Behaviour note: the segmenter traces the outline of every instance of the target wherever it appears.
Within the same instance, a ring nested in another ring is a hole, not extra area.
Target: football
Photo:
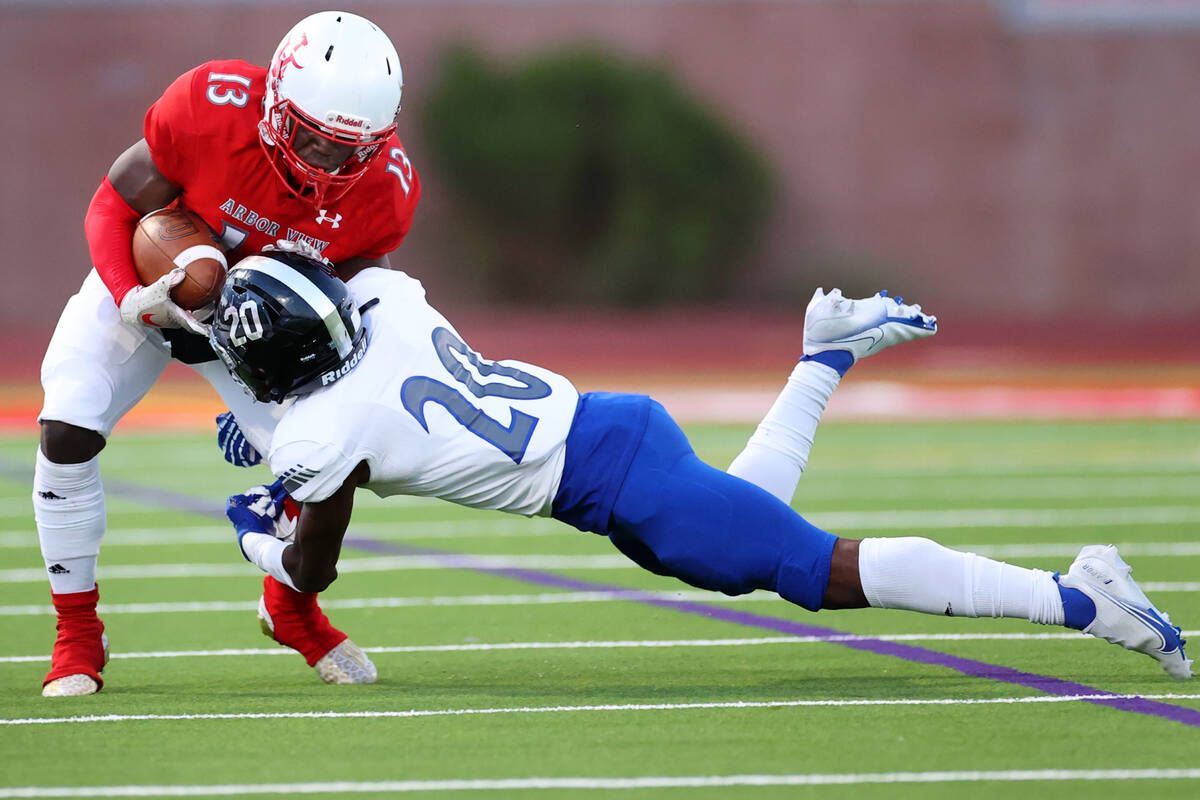
[[[171,299],[182,308],[189,310],[199,309],[215,301],[220,295],[228,265],[220,241],[199,215],[184,209],[170,208],[153,211],[140,220],[134,233],[132,245],[133,261],[142,285],[148,285],[176,267],[185,268],[185,279],[171,289]]]

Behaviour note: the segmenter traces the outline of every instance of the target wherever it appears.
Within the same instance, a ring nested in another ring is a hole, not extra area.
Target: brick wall
[[[986,0],[938,0],[645,3],[587,0],[569,3],[358,3],[355,7],[389,31],[403,60],[407,86],[401,129],[426,190],[415,228],[395,259],[426,281],[437,303],[471,303],[470,266],[454,257],[454,215],[414,124],[445,43],[470,39],[499,58],[580,40],[669,65],[691,90],[717,107],[770,157],[782,191],[762,248],[746,256],[740,302],[799,294],[816,282],[901,288],[937,307],[971,315],[1001,315],[1010,305],[1043,319],[1067,309],[1075,316],[1164,314],[1185,323],[1200,316],[1200,28],[1039,31],[1012,26]],[[0,5],[0,94],[8,150],[0,190],[0,226],[8,291],[0,297],[0,329],[48,330],[88,267],[81,222],[90,194],[116,154],[139,137],[143,110],[175,75],[208,58],[239,56],[263,64],[286,28],[314,7],[302,4],[121,4],[105,9],[52,5]]]

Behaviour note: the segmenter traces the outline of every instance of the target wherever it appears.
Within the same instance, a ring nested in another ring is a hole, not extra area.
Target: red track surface
[[[1040,321],[954,319],[941,317],[942,332],[932,340],[902,347],[856,366],[831,403],[828,418],[1147,417],[1200,417],[1200,322],[1182,321],[1152,323],[1108,320]],[[465,338],[491,357],[513,356],[569,374],[581,388],[650,392],[682,420],[754,422],[766,411],[798,354],[802,333],[801,315],[738,311],[676,312],[608,314],[594,311],[541,313],[508,310],[486,314],[478,311],[451,312]],[[215,394],[186,368],[173,364],[150,395],[122,422],[120,428],[206,428],[223,408]],[[0,430],[33,432],[41,399],[36,373],[48,337],[0,332],[0,348],[8,355],[9,371],[0,387]]]

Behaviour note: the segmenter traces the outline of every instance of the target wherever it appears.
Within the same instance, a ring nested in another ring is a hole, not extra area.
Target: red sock
[[[302,593],[294,590],[268,575],[264,579],[264,600],[274,627],[273,633],[276,641],[300,652],[311,666],[348,637],[345,633],[333,627],[317,603],[317,593]]]
[[[57,613],[57,638],[54,645],[51,668],[44,680],[43,685],[62,677],[84,673],[97,682],[98,687],[104,685],[99,673],[105,667],[105,657],[102,639],[104,627],[96,612],[99,597],[98,586],[94,586],[90,591],[65,594],[50,593]]]

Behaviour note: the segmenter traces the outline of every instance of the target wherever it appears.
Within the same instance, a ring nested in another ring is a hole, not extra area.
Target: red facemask
[[[279,130],[272,123],[267,129],[275,144],[271,145],[261,136],[260,143],[271,166],[290,193],[309,202],[318,210],[326,204],[343,196],[351,186],[364,176],[370,163],[382,153],[384,144],[396,129],[395,123],[380,131],[356,133],[335,132],[303,114],[282,99],[266,114],[266,119],[279,123]],[[357,148],[336,171],[329,171],[305,162],[295,151],[295,138],[301,130],[343,146],[350,146]]]

